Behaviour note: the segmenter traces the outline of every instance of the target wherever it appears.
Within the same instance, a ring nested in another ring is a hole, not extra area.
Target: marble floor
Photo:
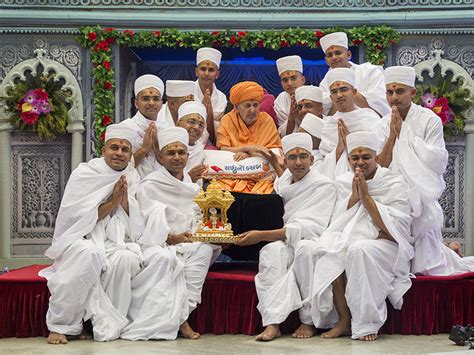
[[[89,340],[71,341],[66,345],[49,345],[45,342],[45,338],[34,338],[18,339],[14,338],[0,339],[0,355],[10,355],[29,354],[33,355],[48,354],[70,354],[74,355],[85,354],[131,354],[135,355],[160,353],[165,354],[252,354],[352,354],[428,354],[432,353],[441,354],[445,353],[454,354],[474,354],[474,350],[469,351],[467,346],[463,347],[454,345],[448,338],[448,334],[430,336],[381,335],[378,341],[368,343],[353,341],[346,337],[330,340],[324,340],[318,337],[306,340],[295,340],[286,335],[270,343],[263,343],[254,341],[253,337],[241,335],[205,335],[199,340],[194,341],[182,339],[175,341],[159,341],[135,342],[120,340],[104,343],[100,343]]]

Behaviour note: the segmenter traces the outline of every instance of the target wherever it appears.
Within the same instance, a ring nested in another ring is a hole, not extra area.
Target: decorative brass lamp
[[[201,189],[194,199],[195,203],[199,206],[202,212],[202,219],[195,234],[191,239],[195,241],[211,243],[235,243],[238,237],[233,235],[232,227],[227,218],[227,211],[234,201],[234,198],[228,190],[222,190],[216,179],[213,179],[207,188],[206,193]]]

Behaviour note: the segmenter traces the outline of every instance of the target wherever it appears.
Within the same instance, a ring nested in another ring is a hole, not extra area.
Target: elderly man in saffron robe
[[[105,341],[116,339],[127,322],[126,316],[131,302],[131,281],[139,271],[141,262],[143,258],[137,240],[143,231],[143,217],[134,195],[140,178],[137,172],[131,163],[133,132],[123,126],[116,124],[107,126],[102,157],[80,164],[72,173],[67,184],[58,214],[52,245],[44,254],[55,261],[53,265],[41,271],[39,275],[46,278],[51,295],[46,321],[50,334],[47,341],[51,344],[67,344],[66,335],[77,336],[81,339],[91,337],[83,332],[83,321],[91,319],[93,326],[94,340]]]
[[[222,150],[230,151],[235,153],[234,158],[237,161],[254,156],[262,156],[262,151],[266,148],[281,148],[281,140],[273,120],[268,114],[260,111],[259,107],[264,95],[264,89],[258,84],[254,82],[246,81],[233,86],[230,91],[230,100],[234,107],[232,111],[222,117],[220,126],[217,131],[217,147]],[[260,194],[270,194],[273,190],[273,182],[265,180],[260,181],[220,179],[219,182],[223,188],[238,192]]]

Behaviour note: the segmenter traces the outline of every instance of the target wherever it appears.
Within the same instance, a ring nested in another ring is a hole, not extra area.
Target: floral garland
[[[177,29],[165,29],[154,31],[139,31],[125,30],[121,31],[111,28],[103,29],[99,26],[91,27],[84,27],[80,29],[81,34],[76,38],[83,48],[91,48],[91,60],[94,66],[93,74],[94,82],[94,105],[95,109],[94,118],[97,143],[97,152],[100,152],[104,140],[106,126],[113,122],[114,94],[114,72],[111,64],[112,58],[111,46],[115,44],[133,47],[183,47],[196,49],[208,46],[215,47],[240,48],[243,52],[255,48],[265,48],[275,50],[286,47],[295,46],[314,48],[320,48],[320,38],[327,34],[339,31],[345,31],[352,46],[363,46],[366,60],[375,64],[383,65],[386,59],[386,49],[400,40],[400,34],[393,28],[383,25],[384,26],[369,27],[365,26],[346,29],[338,27],[327,28],[323,30],[315,30],[296,28],[292,28],[277,30],[253,31],[216,31],[212,32],[198,31],[183,32]]]
[[[15,86],[8,88],[5,100],[7,111],[11,113],[10,122],[14,127],[23,130],[36,131],[41,139],[52,140],[58,136],[66,133],[66,128],[68,121],[68,109],[66,99],[70,94],[61,90],[63,84],[59,81],[55,81],[55,74],[44,74],[46,75],[27,76],[25,81],[19,81]]]
[[[451,81],[441,78],[437,85],[417,85],[417,95],[414,101],[418,104],[433,111],[442,121],[444,131],[444,135],[447,140],[451,140],[457,136],[462,135],[465,123],[464,112],[473,104],[469,99],[469,92]]]

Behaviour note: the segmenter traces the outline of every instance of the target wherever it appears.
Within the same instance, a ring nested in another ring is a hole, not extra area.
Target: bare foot
[[[79,333],[78,339],[81,340],[88,340],[92,339],[92,335],[87,332],[84,330],[83,329],[80,335]]]
[[[377,334],[370,334],[359,338],[359,340],[364,341],[375,341],[377,338]]]
[[[194,331],[191,327],[187,321],[186,321],[182,323],[179,329],[184,338],[188,339],[195,340],[200,338],[200,334]]]
[[[327,339],[336,338],[342,336],[346,336],[351,334],[350,326],[349,324],[351,323],[341,321],[337,323],[335,327],[334,327],[330,330],[321,334],[321,337]]]
[[[295,338],[304,339],[313,337],[316,333],[316,329],[312,324],[310,325],[302,323],[301,323],[297,330],[292,334],[292,337]]]
[[[48,335],[47,342],[50,344],[55,344],[53,345],[62,344],[67,344],[68,342],[65,335],[55,332],[50,332],[49,337]]]
[[[270,341],[281,336],[281,333],[278,324],[271,324],[270,326],[269,324],[261,334],[257,335],[255,340],[260,341]]]
[[[462,247],[461,247],[460,243],[456,242],[452,242],[448,244],[448,247],[454,251],[461,257],[463,257],[462,251]]]

